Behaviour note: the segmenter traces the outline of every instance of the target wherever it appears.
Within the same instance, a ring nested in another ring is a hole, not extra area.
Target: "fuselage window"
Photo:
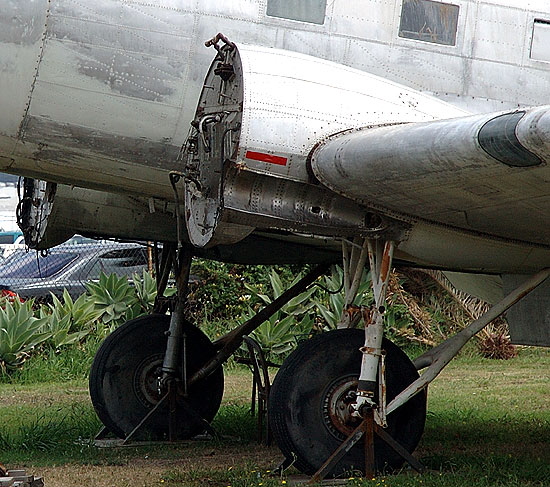
[[[452,46],[456,44],[456,39],[459,9],[460,6],[428,0],[403,0],[399,33],[400,37],[433,43]]]
[[[548,47],[550,46],[550,20],[535,19],[533,29],[533,34],[530,55],[531,59],[550,62],[550,51]]]
[[[267,5],[267,15],[291,20],[313,23],[318,24],[323,24],[325,19],[326,6],[327,0],[268,0]]]

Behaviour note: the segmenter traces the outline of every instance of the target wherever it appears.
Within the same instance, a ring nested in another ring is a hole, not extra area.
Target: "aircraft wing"
[[[545,245],[550,242],[550,169],[547,164],[550,153],[550,106],[496,114],[475,115],[453,119],[404,124],[352,131],[329,138],[313,153],[311,165],[315,175],[322,183],[336,192],[361,204],[370,205],[425,221],[503,238]]]

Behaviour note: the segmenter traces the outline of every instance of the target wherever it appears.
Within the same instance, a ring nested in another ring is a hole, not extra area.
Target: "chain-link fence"
[[[95,240],[77,236],[65,243],[46,251],[38,251],[27,248],[23,242],[0,243],[0,289],[3,295],[17,295],[23,298],[34,298],[47,301],[51,293],[61,296],[63,289],[67,289],[73,298],[85,292],[85,283],[92,281],[98,281],[101,274],[131,277],[135,273],[141,274],[143,270],[152,270],[152,254],[144,243],[125,243],[103,240]]]

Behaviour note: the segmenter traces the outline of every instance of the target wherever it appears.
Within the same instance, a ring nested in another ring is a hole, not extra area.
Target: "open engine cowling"
[[[87,236],[145,240],[176,241],[176,227],[173,206],[149,198],[140,198],[57,184],[24,177],[21,200],[18,209],[18,222],[24,234],[26,244],[32,249],[46,249],[62,243],[77,233]]]
[[[250,46],[235,46],[230,43],[220,48],[206,78],[193,123],[196,132],[189,138],[185,171],[185,185],[186,223],[191,243],[200,247],[237,241],[257,228],[271,228],[325,236],[370,235],[383,231],[395,239],[404,228],[401,224],[373,214],[373,210],[338,195],[318,183],[308,168],[308,155],[318,143],[331,134],[360,127],[385,125],[463,115],[464,112],[441,101],[381,78],[338,64],[293,52]]]

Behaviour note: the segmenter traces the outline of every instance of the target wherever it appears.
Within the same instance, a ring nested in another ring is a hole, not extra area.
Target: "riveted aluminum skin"
[[[476,115],[449,120],[366,129],[336,136],[319,147],[312,156],[312,168],[319,180],[338,193],[366,205],[372,205],[425,221],[531,244],[550,245],[550,199],[548,182],[550,178],[550,106],[536,108],[500,114]]]
[[[198,130],[197,141],[187,162],[186,208],[187,226],[191,242],[200,247],[243,238],[255,228],[266,228],[297,231],[325,236],[380,235],[402,241],[408,225],[404,223],[396,234],[394,225],[382,224],[383,228],[369,228],[367,215],[372,210],[335,195],[316,185],[308,169],[308,156],[313,147],[330,134],[354,127],[431,120],[450,114],[463,115],[463,111],[429,96],[354,69],[308,56],[275,49],[239,45],[231,51],[225,49],[222,60],[216,58],[207,75],[199,102],[194,123]],[[229,232],[226,224],[230,221],[241,225],[241,232]],[[232,74],[226,80],[219,76],[222,66]]]

